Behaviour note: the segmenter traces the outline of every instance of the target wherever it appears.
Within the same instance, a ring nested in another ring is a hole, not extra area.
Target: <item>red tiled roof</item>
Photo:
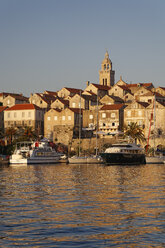
[[[9,107],[5,106],[0,106],[0,112],[2,112]]]
[[[92,85],[93,85],[97,88],[101,90],[106,90],[106,91],[111,89],[111,87],[103,85],[97,84],[92,83]]]
[[[57,92],[50,91],[46,90],[44,94],[53,95],[53,96],[57,96]]]
[[[73,88],[63,87],[72,93],[77,93],[84,92],[82,91],[84,90],[80,89]]]
[[[5,111],[20,110],[29,110],[36,109],[41,110],[41,108],[33,104],[27,104],[29,103],[25,104],[17,104],[5,110]]]
[[[142,106],[146,108],[146,106],[147,108],[149,104],[150,106],[150,104],[146,102],[142,102],[138,101],[136,102],[142,105]]]
[[[127,86],[123,85],[118,85],[118,87],[122,88],[122,89],[127,91],[127,92],[131,93],[131,92],[130,88],[129,90]]]
[[[165,87],[158,87],[157,90],[159,88],[165,90]]]
[[[139,85],[142,86],[147,87],[152,86],[152,83],[139,83],[137,84],[128,84],[127,87],[129,88],[134,87],[138,87]]]
[[[154,96],[154,95],[158,97],[164,97],[164,96],[157,92],[154,92],[150,91],[140,96]]]
[[[69,109],[73,112],[77,114],[79,114],[80,113],[80,109],[78,108],[67,108]],[[81,113],[83,112],[83,109],[81,109]]]
[[[121,109],[124,105],[125,104],[113,104],[111,105],[105,105],[99,110],[117,110]]]
[[[65,100],[60,98],[55,99],[58,100],[65,105],[69,106],[69,100]]]
[[[85,94],[86,92],[92,95],[93,96],[97,96],[94,92],[90,91],[84,91],[82,95],[87,95]]]

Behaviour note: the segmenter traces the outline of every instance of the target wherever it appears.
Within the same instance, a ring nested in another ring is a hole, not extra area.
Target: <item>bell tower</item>
[[[109,57],[108,51],[106,51],[105,56],[105,57],[102,62],[101,65],[101,70],[99,72],[99,79],[100,85],[102,85],[109,86],[109,87],[114,85],[115,81],[115,71],[112,70],[112,63]]]

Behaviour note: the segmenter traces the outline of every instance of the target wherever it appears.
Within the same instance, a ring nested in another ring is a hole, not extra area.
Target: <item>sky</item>
[[[165,0],[53,0],[0,0],[0,92],[6,92],[21,93],[29,98],[31,93],[40,93],[46,90],[55,91],[59,90],[64,87],[68,87],[85,89],[87,80],[93,83],[99,83],[99,71],[101,68],[101,63],[104,58],[107,49],[115,71],[115,83],[119,80],[121,75],[124,81],[128,83],[147,83],[152,82],[155,87],[165,87],[165,79],[164,75],[165,65]]]

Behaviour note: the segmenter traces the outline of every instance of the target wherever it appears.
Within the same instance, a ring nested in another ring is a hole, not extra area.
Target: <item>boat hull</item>
[[[115,153],[102,153],[99,155],[101,155],[103,159],[106,164],[119,164],[117,165],[123,164],[121,165],[126,164],[124,165],[133,164],[146,164],[145,154],[131,154]]]
[[[161,164],[165,163],[165,156],[159,157],[161,156],[150,156],[152,157],[148,156],[146,158],[146,163],[149,164]]]
[[[20,158],[18,159],[14,158],[12,159],[11,157],[10,162],[10,164],[51,164],[58,163],[60,159],[58,157],[56,158],[52,157],[51,159],[50,157],[48,158],[44,157],[46,158],[39,158],[35,157],[37,158],[24,158],[20,159]]]
[[[75,156],[68,159],[68,160],[70,164],[98,164],[103,163],[103,160],[101,156],[89,156],[81,157]]]

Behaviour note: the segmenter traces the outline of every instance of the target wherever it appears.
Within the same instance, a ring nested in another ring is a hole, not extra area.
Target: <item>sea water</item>
[[[0,247],[4,248],[9,247],[60,247],[118,247],[122,248],[135,247],[165,247],[165,165],[116,166],[96,165],[82,165],[57,164],[53,165],[0,166]]]

